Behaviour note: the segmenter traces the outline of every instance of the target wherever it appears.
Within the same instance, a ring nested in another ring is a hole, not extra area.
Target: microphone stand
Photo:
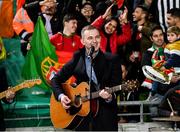
[[[93,114],[91,110],[92,110],[92,106],[91,102],[92,96],[92,85],[91,87],[92,79],[92,75],[93,61],[92,63],[93,58],[91,54],[90,59],[90,63],[91,61],[90,68],[90,72],[89,85],[89,93],[90,107],[90,117],[89,128],[90,132],[92,130],[93,118]]]

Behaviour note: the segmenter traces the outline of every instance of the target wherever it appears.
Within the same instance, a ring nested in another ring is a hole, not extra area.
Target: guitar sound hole
[[[80,106],[82,102],[81,101],[81,96],[80,95],[76,95],[74,100],[74,104],[72,104],[76,107],[79,107]]]
[[[74,101],[72,102],[71,106],[67,111],[70,115],[74,115],[74,114],[78,113],[82,106],[81,103],[81,96],[79,95],[75,95]]]

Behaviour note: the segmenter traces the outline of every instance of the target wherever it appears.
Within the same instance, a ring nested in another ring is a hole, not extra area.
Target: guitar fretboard
[[[105,90],[107,91],[107,92],[111,94],[112,93],[125,89],[127,89],[125,88],[129,85],[125,84],[120,85],[116,86],[115,86]],[[90,95],[87,96],[82,97],[82,101],[84,102],[89,100],[91,99],[89,98],[94,99],[99,97],[99,93],[101,90],[94,92],[91,94],[92,95],[90,98]]]
[[[34,80],[29,80],[25,81],[22,83],[14,87],[12,87],[9,89],[0,93],[0,99],[4,98],[5,97],[7,92],[9,91],[7,90],[10,90],[14,92],[15,92],[24,88],[31,87],[35,85],[36,84],[40,84],[41,82],[41,80],[39,79],[32,79]]]
[[[15,92],[23,88],[24,88],[24,84],[19,85],[11,88],[10,87],[11,91]],[[7,92],[9,91],[7,90],[0,93],[0,99],[4,98],[5,97]]]

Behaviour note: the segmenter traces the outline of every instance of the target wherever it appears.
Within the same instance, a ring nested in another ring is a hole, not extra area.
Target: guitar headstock
[[[138,88],[140,85],[138,80],[129,80],[124,83],[125,84],[126,84],[127,87],[123,90],[132,91]]]
[[[22,84],[26,87],[32,87],[37,84],[38,85],[40,85],[42,81],[40,80],[42,79],[33,79],[31,80],[27,80]]]

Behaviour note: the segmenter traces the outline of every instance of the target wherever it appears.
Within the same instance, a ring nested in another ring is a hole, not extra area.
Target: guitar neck
[[[107,91],[107,92],[111,94],[112,93],[125,89],[127,86],[127,84],[123,84],[121,85],[115,86],[105,90]],[[101,90],[94,92],[90,95],[92,95],[91,98],[92,99],[98,98],[99,97],[99,93]],[[83,101],[85,101],[90,100],[90,96],[85,96],[84,98],[83,96]]]
[[[23,84],[10,88],[11,91],[15,92],[19,90],[24,88]],[[4,98],[5,97],[7,92],[9,91],[7,90],[0,93],[0,99]]]
[[[39,79],[33,79],[31,80],[27,80],[18,85],[14,87],[12,87],[9,89],[0,93],[0,99],[1,99],[5,97],[7,92],[9,91],[7,90],[10,90],[14,92],[15,92],[24,88],[28,88],[32,87],[36,84],[39,84],[37,85],[41,84],[42,81]]]

